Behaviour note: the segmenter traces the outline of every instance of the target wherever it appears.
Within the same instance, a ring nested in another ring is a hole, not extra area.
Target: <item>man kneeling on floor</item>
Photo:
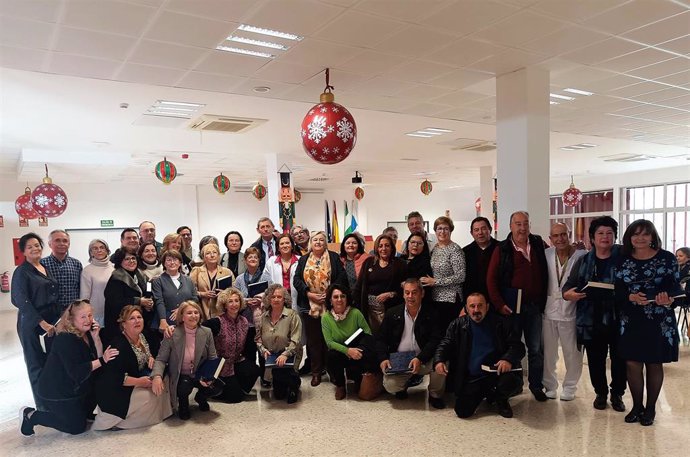
[[[447,375],[450,368],[455,380],[454,392],[456,397],[455,411],[459,418],[467,418],[473,415],[482,400],[486,398],[490,404],[495,402],[500,415],[509,419],[514,415],[507,399],[521,390],[523,383],[520,362],[525,354],[525,348],[509,319],[491,311],[484,296],[479,293],[473,293],[466,298],[466,314],[459,317],[450,324],[444,337],[438,347],[434,359],[434,365],[436,373]]]

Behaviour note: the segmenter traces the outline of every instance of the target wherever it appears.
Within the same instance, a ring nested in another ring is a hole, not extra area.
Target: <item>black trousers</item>
[[[22,313],[19,312],[17,322],[17,333],[23,350],[23,354],[34,400],[37,409],[47,411],[48,407],[38,393],[38,384],[40,375],[47,359],[47,354],[43,352],[40,344],[37,327],[28,325],[22,317]]]
[[[617,325],[612,325],[593,334],[592,339],[584,344],[587,356],[589,373],[591,382],[597,395],[607,396],[609,392],[609,386],[607,381],[606,366],[607,355],[610,355],[611,363],[611,377],[610,390],[611,394],[619,395],[623,395],[625,391],[627,379],[626,363],[618,355],[618,343],[615,329]]]
[[[442,329],[445,335],[445,331],[451,322],[458,317],[462,308],[462,301],[459,300],[455,302],[442,302],[438,301],[434,302],[432,306],[436,307],[439,325]]]
[[[255,364],[257,360],[257,356],[258,350],[257,345],[255,341],[256,331],[256,327],[249,327],[243,351],[244,358]],[[265,361],[263,357],[258,357],[258,360],[260,368],[260,375],[263,380],[263,374],[265,367]]]
[[[307,356],[311,362],[311,374],[320,374],[326,367],[326,357],[328,349],[323,336],[321,325],[321,318],[316,318],[306,315],[303,320],[305,327],[307,341],[306,342]]]
[[[472,381],[466,380],[460,392],[456,394],[455,411],[458,417],[465,418],[472,416],[483,399],[488,398],[492,400],[501,401],[506,400],[520,390],[523,385],[522,372],[510,372],[499,375],[491,374]]]
[[[290,390],[298,390],[301,384],[301,380],[297,371],[295,371],[294,367],[289,367],[279,368],[275,367],[272,369],[273,381],[273,391],[279,396],[284,396]]]
[[[242,401],[254,385],[259,375],[259,368],[253,360],[246,359],[242,361],[234,364],[234,376],[228,377],[219,377],[225,384],[221,394],[215,398],[228,403],[238,403]]]
[[[37,410],[31,415],[30,422],[34,425],[40,425],[51,428],[74,435],[82,433],[86,430],[87,423],[86,420],[89,414],[92,413],[96,405],[95,396],[83,396],[75,398],[63,400],[50,400],[41,398],[42,405],[45,405],[46,410]]]
[[[527,352],[528,364],[528,379],[530,391],[543,390],[543,383],[544,359],[542,327],[543,323],[543,316],[537,304],[531,303],[527,303],[522,306],[521,313],[512,315],[514,329],[518,335],[524,335],[525,344]]]
[[[198,388],[198,392],[195,397],[195,400],[199,403],[207,400],[212,393],[212,389],[205,387],[200,384],[199,380],[188,375],[181,374],[178,381],[177,392],[178,402],[179,408],[184,409],[189,407],[189,396],[194,388]]]
[[[336,386],[341,387],[346,385],[346,372],[348,378],[352,380],[358,385],[361,383],[362,373],[373,372],[378,370],[378,364],[375,358],[366,355],[366,351],[362,359],[356,360],[351,359],[341,352],[334,350],[329,350],[327,357],[327,368],[330,379]]]

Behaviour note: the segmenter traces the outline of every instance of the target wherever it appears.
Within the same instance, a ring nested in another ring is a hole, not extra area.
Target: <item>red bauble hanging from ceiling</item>
[[[267,192],[267,190],[265,186],[260,183],[257,183],[252,189],[252,194],[256,199],[260,201],[266,196]]]
[[[231,184],[229,179],[221,173],[220,175],[216,176],[213,180],[213,186],[216,191],[221,194],[225,194],[229,189]]]
[[[564,205],[568,207],[575,207],[581,202],[583,197],[583,193],[579,189],[575,187],[572,175],[571,177],[571,183],[568,189],[564,191],[562,196]]]
[[[18,215],[26,219],[36,219],[40,216],[33,208],[31,201],[31,189],[27,186],[23,194],[18,197],[15,201],[15,209]]]
[[[167,161],[167,158],[164,158],[164,160],[157,163],[154,169],[155,174],[157,178],[165,184],[169,184],[177,177],[177,173],[176,166],[171,162]]]
[[[354,191],[355,198],[360,201],[364,198],[364,192],[363,188],[359,187],[356,187]]]
[[[420,189],[423,194],[427,196],[432,192],[433,188],[432,184],[429,180],[425,180],[420,184]]]
[[[57,217],[64,213],[67,207],[68,201],[65,191],[59,186],[52,183],[52,179],[48,175],[48,168],[45,164],[46,175],[41,184],[34,189],[31,194],[31,204],[33,208],[39,216],[50,217]]]
[[[308,155],[317,162],[324,164],[336,164],[347,158],[355,146],[357,134],[357,128],[353,117],[347,109],[341,105],[334,102],[333,87],[329,85],[329,69],[326,69],[326,87],[320,98],[320,103],[312,107],[303,119],[301,126],[301,135],[303,148]]]

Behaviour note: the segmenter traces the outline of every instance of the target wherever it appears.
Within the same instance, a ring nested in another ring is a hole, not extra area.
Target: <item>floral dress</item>
[[[616,300],[619,311],[620,322],[619,355],[621,359],[649,363],[666,363],[678,360],[679,338],[674,310],[669,307],[660,306],[653,302],[644,306],[629,301],[628,295],[643,292],[652,300],[657,293],[666,291],[671,297],[681,293],[676,257],[668,251],[660,250],[654,257],[644,260],[625,257],[616,269],[615,276]]]

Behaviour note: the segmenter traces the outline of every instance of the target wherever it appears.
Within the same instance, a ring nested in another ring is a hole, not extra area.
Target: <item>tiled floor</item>
[[[623,422],[623,415],[612,410],[596,411],[591,406],[593,394],[585,368],[576,399],[571,402],[552,400],[539,404],[527,393],[512,399],[515,415],[514,419],[503,419],[483,404],[477,416],[469,420],[458,419],[451,408],[439,411],[428,408],[423,386],[412,389],[409,400],[399,401],[384,395],[376,401],[368,403],[353,399],[338,402],[333,399],[334,388],[328,381],[315,388],[309,386],[309,378],[304,377],[300,401],[295,406],[272,400],[268,391],[261,390],[248,401],[238,405],[211,403],[212,412],[202,413],[193,408],[191,420],[185,423],[175,417],[148,429],[113,432],[88,432],[79,436],[70,436],[54,430],[37,427],[35,436],[26,439],[19,434],[16,413],[22,404],[29,404],[31,398],[20,349],[14,328],[15,312],[0,312],[0,456],[108,456],[179,455],[306,456],[310,455],[349,456],[397,455],[406,456],[479,456],[483,455],[528,456],[659,456],[686,455],[690,441],[690,348],[685,344],[681,349],[681,362],[665,365],[665,383],[657,408],[657,420],[652,428]],[[629,407],[632,399],[626,394],[625,402]]]

